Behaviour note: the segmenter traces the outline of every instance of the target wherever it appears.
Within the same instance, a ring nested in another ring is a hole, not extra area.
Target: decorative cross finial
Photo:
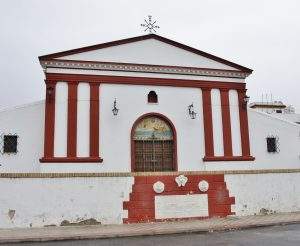
[[[154,31],[155,32],[157,31],[154,29],[159,29],[160,27],[156,25],[155,26],[156,21],[152,22],[152,16],[150,15],[148,15],[148,20],[144,19],[145,24],[141,24],[141,26],[147,28],[144,31],[146,32],[147,30],[150,34]]]

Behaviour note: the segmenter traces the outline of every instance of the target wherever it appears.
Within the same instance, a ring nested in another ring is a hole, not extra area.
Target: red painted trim
[[[251,161],[255,160],[255,158],[251,156],[220,156],[216,157],[205,157],[204,156],[203,161],[209,162],[220,161]]]
[[[209,88],[203,88],[202,91],[203,111],[204,134],[205,144],[205,155],[209,157],[214,156],[214,149],[213,130],[212,112],[211,97],[211,89]]]
[[[168,123],[171,128],[173,132],[173,139],[174,147],[173,153],[174,157],[173,162],[173,170],[176,171],[178,170],[177,159],[177,136],[176,129],[171,120],[164,115],[159,113],[151,112],[152,113],[147,113],[139,117],[134,123],[131,130],[131,171],[134,172],[135,168],[135,143],[133,139],[136,126],[145,118],[153,116],[157,117]]]
[[[176,79],[159,78],[141,77],[118,76],[98,75],[74,74],[47,73],[46,76],[48,81],[56,81],[85,82],[87,81],[91,83],[98,83],[121,84],[144,85],[169,86],[182,87],[203,88],[207,88],[232,89],[241,90],[245,89],[245,83],[228,82],[212,81],[198,80]]]
[[[224,178],[224,174],[219,174],[215,175],[187,175],[188,181],[185,186],[178,187],[175,181],[174,181],[177,175],[164,176],[166,175],[154,176],[144,176],[134,177],[134,183],[132,187],[132,191],[129,197],[129,201],[123,201],[123,209],[128,211],[128,218],[123,218],[123,223],[155,222],[160,221],[181,220],[188,219],[186,218],[175,218],[157,219],[155,216],[155,197],[160,196],[164,196],[196,194],[206,194],[208,199],[208,217],[222,217],[234,214],[231,210],[231,205],[235,204],[235,198],[229,196],[229,192]],[[153,184],[158,181],[164,182],[165,187],[164,191],[159,194],[155,193],[153,189]],[[198,185],[201,180],[206,180],[209,184],[209,189],[205,192],[199,191]],[[193,219],[201,219],[208,218],[207,217],[193,217]]]
[[[99,157],[99,123],[100,125],[99,116],[99,85],[101,84],[94,84],[90,83],[90,157]]]
[[[46,83],[46,90],[45,111],[45,119],[44,140],[44,157],[53,157],[54,155],[54,142],[55,112],[55,100],[56,82],[52,81],[50,85],[47,80]]]
[[[176,47],[193,53],[213,60],[227,65],[248,73],[252,73],[252,70],[248,68],[224,59],[202,51],[183,44],[166,38],[158,35],[153,34],[150,34],[141,36],[118,40],[111,42],[104,43],[75,49],[70,50],[51,54],[42,56],[39,57],[39,60],[45,60],[49,59],[58,58],[64,56],[75,54],[96,50],[119,45],[131,43],[144,40],[151,39],[159,40],[160,41]]]
[[[44,157],[40,159],[40,162],[45,163],[45,162],[50,163],[83,163],[87,162],[91,163],[92,162],[96,162],[100,163],[104,160],[102,158],[98,157],[51,157],[53,158],[49,157],[49,158]]]
[[[76,157],[77,153],[76,154],[77,142],[77,93],[78,83],[68,83],[68,119],[67,128],[68,126],[67,133],[67,157]]]
[[[240,130],[241,140],[242,152],[242,156],[250,156],[250,152],[249,133],[248,121],[247,110],[247,105],[245,108],[244,103],[244,99],[246,92],[245,88],[244,90],[238,90],[239,111],[240,123]]]
[[[232,144],[231,125],[230,115],[229,98],[229,91],[227,90],[222,89],[221,91],[220,89],[221,104],[222,116],[223,136],[224,156],[229,157],[233,155],[232,148]]]

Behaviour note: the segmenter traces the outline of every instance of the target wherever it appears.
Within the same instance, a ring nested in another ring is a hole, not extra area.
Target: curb
[[[18,238],[4,238],[0,239],[0,244],[9,243],[39,242],[56,241],[79,240],[86,240],[115,238],[130,237],[146,236],[163,235],[186,234],[201,233],[222,232],[236,230],[250,229],[254,228],[274,226],[278,226],[292,224],[296,224],[300,223],[299,219],[294,221],[278,222],[265,223],[257,224],[247,224],[236,226],[215,226],[204,228],[193,228],[187,229],[183,228],[173,229],[168,230],[166,229],[153,228],[142,230],[138,230],[130,232],[126,232],[122,233],[122,231],[110,233],[93,233],[91,234],[87,232],[85,233],[74,233],[73,235],[59,236],[55,235],[45,236],[41,237],[37,236]]]

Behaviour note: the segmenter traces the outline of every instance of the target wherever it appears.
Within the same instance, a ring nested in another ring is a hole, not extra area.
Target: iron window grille
[[[278,153],[280,152],[279,145],[279,138],[276,136],[271,136],[273,135],[266,137],[267,147],[267,152],[272,153]]]
[[[1,138],[1,146],[0,150],[1,154],[17,154],[18,152],[18,137],[20,137],[16,134],[3,134],[0,136]]]

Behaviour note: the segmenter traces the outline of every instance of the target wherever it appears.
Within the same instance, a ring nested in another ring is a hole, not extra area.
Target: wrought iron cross
[[[153,31],[156,32],[155,28],[156,29],[157,29],[161,28],[157,25],[155,25],[156,21],[152,22],[152,16],[150,15],[148,15],[148,20],[144,19],[144,22],[146,23],[142,24],[141,25],[141,26],[147,28],[144,30],[145,32],[148,31],[149,33],[153,33]]]

